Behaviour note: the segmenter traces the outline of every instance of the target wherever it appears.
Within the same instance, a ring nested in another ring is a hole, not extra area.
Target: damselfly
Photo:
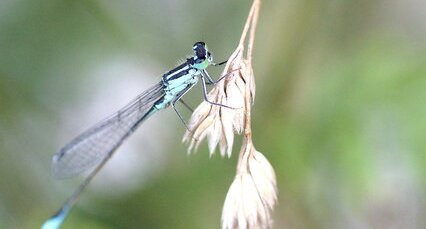
[[[201,78],[204,100],[213,105],[228,106],[214,103],[208,100],[206,88],[206,84],[212,84],[217,83],[207,73],[206,68],[211,65],[216,66],[226,63],[226,61],[218,64],[214,63],[212,55],[208,50],[204,42],[198,42],[193,45],[194,56],[189,58],[182,64],[164,74],[161,81],[142,93],[127,105],[110,117],[84,132],[62,148],[59,152],[54,155],[52,159],[52,164],[53,174],[57,177],[68,177],[94,167],[94,169],[57,212],[43,224],[42,229],[59,228],[78,198],[81,193],[97,173],[110,158],[116,150],[123,142],[139,125],[153,114],[160,110],[170,106],[175,110],[181,120],[185,123],[182,117],[176,109],[175,104],[179,101],[183,102],[181,99]]]

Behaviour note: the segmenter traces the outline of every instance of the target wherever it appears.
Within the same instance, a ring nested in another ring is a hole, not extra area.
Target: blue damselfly
[[[213,62],[212,54],[208,50],[204,42],[196,42],[193,47],[194,55],[175,68],[164,74],[161,81],[142,93],[127,105],[111,116],[79,135],[66,145],[57,153],[52,157],[52,164],[53,174],[57,177],[67,177],[75,175],[91,168],[95,168],[94,169],[54,215],[43,224],[42,229],[59,228],[79,196],[93,178],[103,166],[111,157],[115,151],[132,132],[144,121],[159,110],[172,106],[181,120],[185,123],[181,115],[176,109],[175,104],[179,101],[184,102],[180,99],[201,79],[204,98],[209,104],[231,108],[227,106],[209,101],[207,95],[206,84],[214,84],[217,82],[212,79],[207,72],[206,68],[211,65],[216,66],[226,63],[226,61],[217,64]]]

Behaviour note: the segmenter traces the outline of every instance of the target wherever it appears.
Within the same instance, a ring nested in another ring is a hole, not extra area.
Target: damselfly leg
[[[234,72],[240,70],[240,68],[236,68],[238,69],[234,69],[223,75],[217,80],[216,81],[209,75],[207,71],[203,70],[201,73],[207,80],[208,82],[205,83],[208,85],[214,85],[216,84]]]
[[[192,114],[194,111],[194,109],[189,106],[183,99],[180,99],[179,102],[181,102]]]
[[[213,63],[210,65],[215,66],[219,66],[224,64],[227,63],[227,60],[224,61],[219,63]]]
[[[187,104],[182,101],[184,100],[181,100],[184,95],[196,85],[194,84],[192,84],[187,87],[187,88],[180,92],[172,102],[171,104],[174,110],[178,116],[179,118],[185,126],[189,132],[190,130],[190,129],[187,124],[178,110],[177,110],[175,105],[177,101],[180,101],[188,107],[188,108],[190,107],[186,105]]]
[[[208,99],[206,84],[205,77],[203,76],[201,76],[202,85],[204,100],[205,101],[212,105],[214,105],[227,108],[231,109],[235,110],[233,109],[239,109],[237,108],[231,107],[226,105],[213,102]]]

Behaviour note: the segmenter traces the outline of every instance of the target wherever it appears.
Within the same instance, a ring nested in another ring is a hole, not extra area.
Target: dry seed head
[[[210,101],[232,107],[233,109],[210,104],[204,101],[196,108],[189,122],[189,129],[191,130],[186,132],[183,139],[184,142],[189,142],[189,152],[193,149],[198,147],[202,140],[207,136],[210,154],[211,156],[219,143],[220,147],[220,152],[222,156],[231,156],[234,137],[234,132],[241,133],[244,127],[244,119],[247,109],[244,97],[249,96],[250,101],[254,100],[255,87],[254,86],[253,74],[251,66],[248,66],[242,55],[243,51],[242,46],[239,46],[231,56],[228,61],[224,69],[223,75],[228,75],[221,81],[209,92],[208,97]],[[250,83],[250,87],[247,87],[246,83]]]
[[[245,144],[241,151],[236,176],[227,194],[222,213],[222,229],[246,229],[257,228],[262,229],[271,228],[272,224],[271,212],[277,200],[277,193],[275,173],[272,167],[265,157],[260,152],[256,151],[251,142]]]

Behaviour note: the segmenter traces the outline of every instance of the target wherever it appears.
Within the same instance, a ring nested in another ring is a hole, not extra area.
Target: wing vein
[[[72,176],[100,164],[103,160],[111,155],[115,150],[134,130],[141,123],[151,114],[155,111],[154,104],[164,96],[164,87],[162,82],[160,82],[143,92],[125,106],[115,113],[87,130],[75,138],[61,149],[58,153],[55,154],[52,160],[52,169],[55,176],[61,178]]]

